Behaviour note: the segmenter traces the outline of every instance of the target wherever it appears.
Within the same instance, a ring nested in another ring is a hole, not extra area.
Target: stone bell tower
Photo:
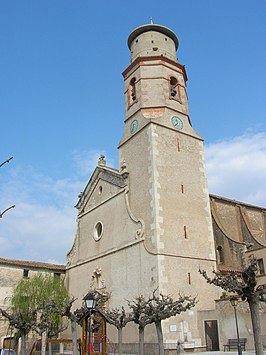
[[[128,44],[131,54],[131,63],[124,72],[125,116],[125,123],[123,135],[119,145],[119,164],[127,167],[128,175],[129,200],[133,214],[142,219],[145,225],[143,263],[145,265],[145,252],[147,256],[146,261],[153,264],[151,282],[139,288],[152,292],[157,286],[159,291],[165,294],[177,295],[179,291],[189,295],[198,295],[199,302],[195,310],[182,318],[184,323],[170,319],[164,323],[164,336],[170,340],[172,338],[184,340],[199,339],[197,311],[203,309],[213,309],[216,291],[210,287],[203,291],[204,281],[198,271],[199,267],[208,270],[215,268],[215,251],[204,158],[202,138],[192,127],[189,115],[186,87],[187,76],[184,66],[178,63],[176,56],[178,40],[175,34],[169,29],[161,25],[149,24],[137,28],[129,35]],[[170,327],[180,333],[171,334]]]
[[[215,266],[215,252],[204,159],[202,138],[192,129],[188,109],[186,86],[186,73],[183,65],[178,63],[176,57],[178,42],[176,35],[169,29],[160,25],[151,24],[138,27],[129,35],[128,44],[131,54],[131,64],[123,73],[125,84],[125,123],[123,135],[119,145],[119,170],[107,166],[104,157],[100,157],[99,161],[78,201],[77,229],[74,243],[68,254],[66,283],[70,294],[76,297],[76,308],[80,307],[89,287],[101,292],[107,291],[111,296],[107,303],[110,309],[120,306],[127,308],[127,300],[131,300],[140,295],[147,297],[154,291],[169,295],[177,300],[179,292],[197,297],[199,301],[195,309],[163,322],[164,341],[174,343],[178,340],[197,345],[204,341],[204,333],[199,311],[213,309],[217,291],[210,286],[205,288],[205,281],[198,272],[199,267],[210,272]],[[128,343],[137,342],[137,327],[130,323],[123,332],[123,340]],[[145,342],[155,343],[157,338],[155,328],[151,326],[145,330]],[[109,339],[115,336],[111,327],[107,329]]]

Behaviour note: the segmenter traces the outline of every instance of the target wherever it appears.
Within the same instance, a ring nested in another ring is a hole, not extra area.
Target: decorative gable
[[[114,169],[106,167],[98,166],[94,171],[88,183],[83,192],[79,195],[79,200],[76,206],[78,210],[78,215],[88,211],[94,208],[118,193],[126,186],[125,181],[121,173]]]

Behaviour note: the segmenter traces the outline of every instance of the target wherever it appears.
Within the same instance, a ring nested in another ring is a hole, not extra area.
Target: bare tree
[[[72,351],[73,355],[77,355],[78,346],[77,337],[77,329],[76,327],[77,321],[80,315],[80,313],[75,311],[76,312],[73,312],[71,311],[72,305],[75,300],[75,298],[71,298],[65,305],[63,305],[59,311],[61,316],[63,316],[67,317],[70,321],[71,326],[72,344]]]
[[[160,294],[158,295],[156,294],[157,290],[154,290],[151,296],[146,300],[143,295],[139,296],[134,300],[128,303],[129,307],[131,308],[133,317],[133,321],[139,326],[139,354],[142,355],[144,354],[144,330],[146,325],[153,323],[155,323],[157,333],[159,348],[159,354],[164,355],[163,336],[161,322],[163,320],[169,318],[194,307],[197,301],[195,297],[187,296],[179,294],[179,298],[177,300],[173,300],[173,298],[167,295]]]
[[[1,167],[5,164],[10,162],[13,158],[14,157],[11,157],[5,160],[5,161],[0,164],[0,168]]]
[[[137,297],[132,301],[128,301],[128,304],[132,311],[133,320],[137,325],[138,323],[139,337],[139,355],[143,355],[144,353],[144,330],[146,326],[147,325],[151,323],[152,323],[152,321],[148,314],[146,314],[146,305],[148,308],[148,300],[145,299],[143,295],[141,295]]]
[[[25,310],[16,308],[11,310],[11,312],[9,312],[3,309],[0,309],[1,314],[8,320],[10,325],[12,328],[16,328],[19,332],[19,333],[21,340],[21,353],[22,355],[26,355],[26,337],[27,335],[31,330],[36,321],[37,312],[36,309],[29,306],[27,306],[27,314],[25,315],[24,311]]]
[[[101,311],[106,319],[108,323],[112,324],[113,325],[117,328],[118,334],[118,351],[119,355],[122,355],[122,330],[126,325],[128,323],[133,320],[132,319],[132,315],[130,314],[127,315],[123,306],[122,308],[115,308],[111,310]]]
[[[221,272],[217,272],[213,271],[215,277],[209,278],[205,270],[198,270],[203,276],[206,279],[207,283],[216,285],[227,291],[235,293],[239,295],[243,301],[247,301],[248,305],[249,305],[252,323],[254,338],[255,349],[256,355],[263,355],[263,347],[261,337],[261,329],[259,317],[259,306],[260,302],[266,302],[266,289],[261,286],[257,286],[256,276],[257,266],[257,262],[254,258],[250,263],[250,265],[241,272],[235,271]]]
[[[7,208],[2,212],[0,214],[0,218],[2,218],[4,214],[8,211],[13,208],[15,208],[15,205],[13,205]]]

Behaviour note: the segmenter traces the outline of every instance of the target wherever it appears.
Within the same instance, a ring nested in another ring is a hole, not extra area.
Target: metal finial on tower
[[[153,19],[154,18],[150,17],[150,24],[153,24]]]

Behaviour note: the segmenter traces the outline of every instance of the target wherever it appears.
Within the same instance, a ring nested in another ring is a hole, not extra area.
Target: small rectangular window
[[[59,280],[60,280],[60,278],[61,274],[59,273],[54,273],[54,279]]]
[[[187,239],[187,229],[185,225],[184,228],[184,238]]]
[[[264,264],[263,259],[257,259],[258,272],[260,275],[265,274]]]
[[[191,275],[189,271],[188,274],[188,284],[191,284]]]
[[[28,269],[24,269],[23,272],[23,278],[28,278],[29,276],[29,270]]]
[[[178,137],[177,140],[177,152],[180,152],[180,142]]]

